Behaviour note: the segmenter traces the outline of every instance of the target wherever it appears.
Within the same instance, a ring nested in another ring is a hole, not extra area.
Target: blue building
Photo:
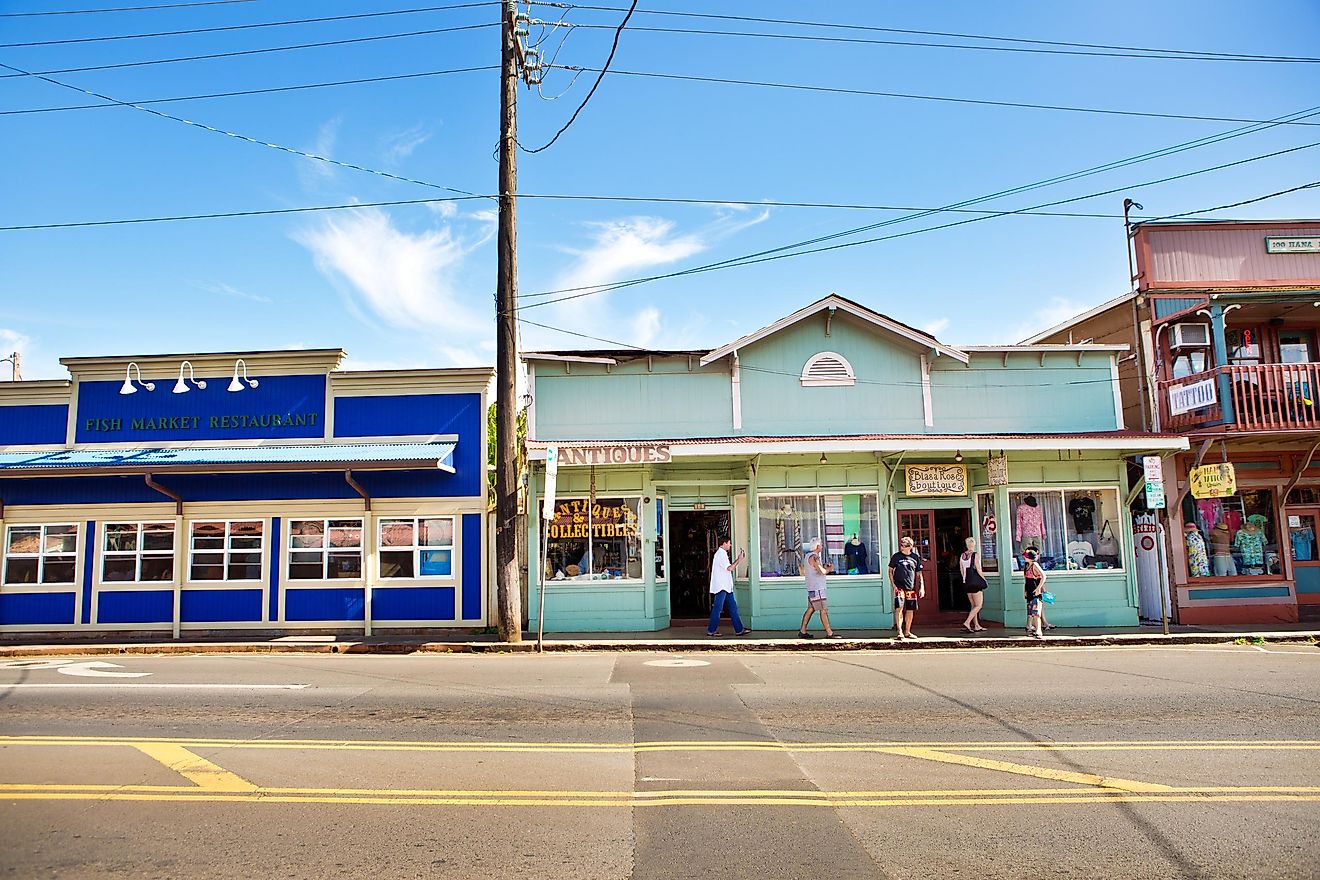
[[[1128,461],[1140,454],[1186,450],[1185,438],[1124,430],[1117,364],[1127,346],[1084,344],[953,346],[850,300],[833,294],[746,336],[708,351],[611,350],[526,353],[532,402],[528,427],[533,497],[543,499],[545,452],[554,446],[560,465],[552,519],[529,518],[530,616],[537,625],[539,581],[545,580],[545,628],[553,631],[654,630],[685,622],[703,622],[709,610],[708,569],[718,536],[727,533],[748,557],[735,573],[735,592],[745,620],[760,630],[795,630],[805,605],[801,545],[819,537],[836,572],[828,579],[831,620],[839,628],[885,628],[893,621],[887,565],[901,535],[912,536],[925,560],[927,593],[917,623],[956,624],[968,608],[956,561],[968,538],[975,538],[989,583],[982,619],[1020,625],[1025,609],[1021,555],[1028,546],[1039,550],[1059,602],[1049,619],[1062,626],[1136,625],[1138,606],[1128,501],[1133,492]]]
[[[68,380],[0,382],[0,633],[152,631],[182,635],[212,630],[373,632],[384,628],[485,627],[490,620],[485,411],[494,373],[487,368],[353,372],[339,370],[343,350],[320,350],[67,358]]]

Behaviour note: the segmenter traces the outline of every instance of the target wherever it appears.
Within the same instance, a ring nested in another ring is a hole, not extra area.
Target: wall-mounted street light
[[[138,389],[134,384],[132,377],[133,372],[136,371],[137,375],[137,384],[149,391],[154,391],[156,383],[148,381],[144,381],[139,367],[135,362],[130,362],[126,368],[126,374],[125,379],[119,391],[120,395],[128,395],[136,393]]]
[[[179,371],[179,376],[171,392],[177,394],[187,393],[191,390],[184,377],[185,367],[189,378],[198,389],[205,389],[206,385],[205,380],[200,380],[196,379],[193,367],[190,362],[185,360],[181,363]]]
[[[233,378],[226,389],[230,392],[239,392],[245,390],[243,382],[246,382],[248,388],[257,388],[259,383],[257,379],[249,379],[247,371],[247,366],[244,360],[240,358],[235,363]],[[240,381],[240,369],[242,374],[242,381]]]

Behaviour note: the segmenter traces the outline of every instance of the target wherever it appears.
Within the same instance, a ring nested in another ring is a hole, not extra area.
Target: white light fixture
[[[822,453],[818,462],[820,465],[824,465],[828,464],[828,460],[826,454]]]
[[[235,362],[234,374],[232,379],[227,388],[228,392],[239,392],[245,390],[243,382],[247,382],[247,387],[255,389],[259,385],[258,380],[249,378],[245,361],[240,358]],[[240,380],[240,369],[242,374],[242,380]]]
[[[955,457],[955,461],[960,463],[963,461],[963,457],[960,451],[956,451]]]
[[[191,390],[184,377],[185,367],[188,373],[188,377],[198,389],[203,389],[207,386],[205,380],[200,380],[196,379],[193,367],[190,362],[185,360],[180,364],[179,376],[171,392],[177,394],[187,393]]]
[[[130,362],[126,368],[126,374],[124,382],[119,391],[120,395],[128,395],[136,393],[138,389],[133,383],[132,375],[133,371],[137,371],[137,383],[148,391],[154,391],[155,387],[155,382],[143,381],[140,369],[135,362]]]

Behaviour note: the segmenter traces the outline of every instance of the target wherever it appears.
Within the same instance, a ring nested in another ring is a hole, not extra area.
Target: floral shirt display
[[[1244,529],[1239,530],[1234,540],[1234,547],[1240,551],[1243,565],[1257,567],[1264,565],[1264,552],[1265,540],[1263,532],[1258,529]]]
[[[1198,531],[1188,530],[1186,534],[1188,572],[1191,577],[1208,577],[1210,573],[1209,563],[1204,538]]]

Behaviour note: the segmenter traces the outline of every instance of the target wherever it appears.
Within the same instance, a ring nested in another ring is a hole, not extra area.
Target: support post
[[[521,642],[520,583],[517,558],[517,489],[518,447],[516,435],[517,306],[516,225],[516,119],[517,39],[514,32],[515,2],[507,0],[503,6],[501,34],[501,74],[496,305],[497,339],[495,532],[497,623],[501,639],[506,642]]]
[[[1231,379],[1226,369],[1228,365],[1224,311],[1223,306],[1216,303],[1210,305],[1211,330],[1217,373],[1217,391],[1219,396],[1221,411],[1221,423],[1233,425],[1236,421],[1232,396]]]

